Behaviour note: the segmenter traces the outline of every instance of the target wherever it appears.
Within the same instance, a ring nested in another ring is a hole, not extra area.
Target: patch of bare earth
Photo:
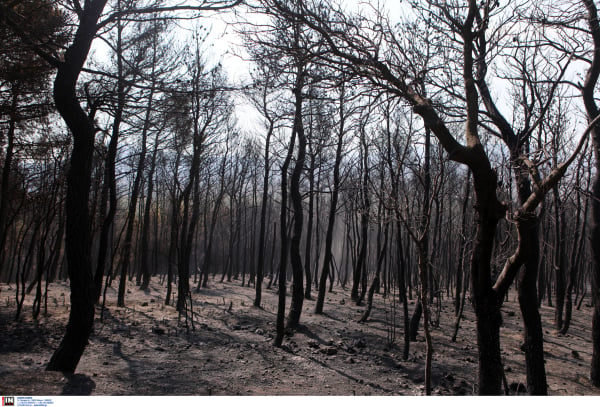
[[[263,292],[263,309],[253,308],[254,288],[240,286],[240,282],[224,283],[213,281],[210,288],[193,295],[194,329],[179,319],[174,307],[164,305],[166,289],[155,281],[145,293],[130,285],[126,299],[127,308],[116,308],[116,290],[109,288],[102,322],[97,308],[95,329],[75,375],[47,372],[44,368],[62,336],[69,312],[68,285],[61,283],[52,284],[49,289],[48,314],[35,320],[31,318],[31,296],[26,300],[22,320],[15,322],[15,288],[7,285],[0,286],[0,394],[45,395],[76,394],[110,395],[419,395],[424,393],[424,366],[425,344],[421,335],[411,346],[409,360],[402,360],[401,308],[392,299],[376,295],[371,317],[367,323],[357,323],[365,307],[357,307],[350,301],[348,292],[339,287],[326,297],[325,315],[313,315],[314,301],[305,299],[300,330],[285,339],[283,348],[273,347],[277,293],[271,289]],[[552,328],[553,308],[541,307],[544,326],[546,366],[550,395],[583,395],[600,394],[588,381],[591,352],[591,309],[584,303],[582,310],[575,311],[569,334],[559,337]],[[456,343],[450,341],[454,321],[453,304],[448,300],[442,303],[439,326],[434,328],[433,392],[439,395],[476,394],[477,352],[474,319],[471,308],[467,305]],[[520,347],[522,342],[522,324],[515,296],[511,294],[503,309],[502,352],[508,385],[516,389],[519,383],[525,383],[525,359]]]

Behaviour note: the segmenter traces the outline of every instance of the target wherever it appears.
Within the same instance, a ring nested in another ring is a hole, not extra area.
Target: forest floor
[[[425,344],[421,329],[417,342],[411,343],[409,360],[402,360],[401,306],[376,294],[370,319],[365,323],[357,322],[365,308],[350,301],[349,292],[337,287],[326,296],[325,315],[313,315],[315,300],[305,300],[300,329],[285,339],[283,348],[273,347],[277,297],[276,290],[263,290],[263,309],[253,308],[254,290],[235,281],[231,283],[209,282],[209,288],[193,294],[194,330],[186,328],[173,307],[164,305],[166,288],[154,281],[145,293],[130,283],[125,308],[116,308],[116,291],[109,287],[103,323],[97,308],[95,330],[74,375],[46,372],[44,368],[63,335],[68,316],[69,298],[68,285],[54,282],[49,288],[48,315],[34,320],[31,316],[32,295],[26,299],[21,319],[15,323],[15,287],[0,284],[0,394],[29,395],[93,394],[98,395],[424,395],[424,370]],[[569,333],[559,337],[552,327],[553,309],[545,306],[541,308],[544,330],[546,367],[550,395],[600,395],[588,380],[591,352],[591,310],[585,299],[581,311],[575,311]],[[450,340],[455,320],[452,303],[448,300],[442,302],[439,326],[433,329],[433,393],[439,395],[476,394],[477,370],[477,345],[472,307],[467,303],[456,343]],[[502,353],[508,387],[520,390],[525,382],[525,359],[520,347],[522,342],[522,324],[515,293],[511,293],[503,308],[503,326],[501,330]],[[395,312],[397,328],[390,323]]]

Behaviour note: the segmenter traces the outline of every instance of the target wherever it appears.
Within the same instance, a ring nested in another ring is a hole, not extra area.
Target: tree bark
[[[152,198],[154,191],[154,176],[156,165],[156,161],[158,149],[159,137],[159,133],[157,133],[155,137],[154,144],[150,166],[147,177],[147,184],[148,184],[144,206],[144,211],[141,234],[140,263],[140,273],[142,277],[142,281],[140,286],[140,290],[145,290],[148,288],[151,278],[149,262],[149,247],[150,219],[152,202]]]
[[[313,151],[314,147],[312,142],[308,142],[309,149],[310,161],[308,174],[309,188],[309,194],[308,217],[306,233],[304,260],[305,281],[304,294],[305,299],[311,299],[312,278],[311,267],[312,236],[313,234],[314,212],[314,204],[315,198],[314,185],[315,157],[316,153]]]
[[[300,179],[304,166],[306,151],[306,138],[302,121],[302,105],[303,101],[302,90],[304,86],[304,65],[301,61],[298,65],[298,70],[294,89],[295,97],[295,114],[294,127],[296,135],[298,139],[298,150],[295,164],[290,181],[290,194],[294,217],[293,218],[293,230],[290,247],[290,258],[293,276],[292,287],[292,300],[287,320],[287,327],[294,330],[299,324],[304,298],[304,291],[303,287],[304,271],[302,265],[300,246],[301,242],[303,225],[303,218],[302,197],[300,191]]]
[[[590,230],[591,245],[593,262],[592,269],[592,300],[594,307],[592,319],[592,354],[590,376],[593,385],[600,388],[600,125],[595,125],[591,132],[591,136],[595,160],[595,175],[592,185],[592,220]],[[583,99],[589,123],[600,114],[595,100],[594,93],[600,72],[600,28],[597,7],[593,0],[582,0],[587,12],[587,18],[593,42],[593,56],[591,64],[587,72],[582,92]]]
[[[64,54],[64,61],[60,64],[54,84],[54,99],[57,108],[72,133],[74,141],[67,181],[66,212],[66,251],[71,291],[71,308],[65,334],[58,348],[50,359],[47,370],[68,372],[74,372],[86,346],[93,327],[94,315],[94,288],[91,265],[91,255],[90,221],[88,204],[95,130],[94,126],[79,104],[75,90],[78,77],[85,61],[96,32],[96,24],[107,0],[93,0],[86,3],[81,15],[81,20],[72,43]]]
[[[465,191],[461,214],[461,227],[459,241],[459,255],[456,273],[455,296],[454,300],[455,310],[455,315],[457,318],[457,325],[459,322],[459,315],[461,312],[463,302],[461,298],[464,283],[463,281],[464,267],[465,251],[467,240],[467,224],[466,220],[467,214],[468,204],[470,196],[471,173],[468,171],[465,187]]]
[[[584,245],[585,227],[585,222],[581,222],[582,216],[582,206],[580,188],[580,179],[583,162],[583,157],[579,162],[576,173],[575,188],[577,197],[577,201],[575,215],[575,222],[573,239],[574,243],[572,247],[568,276],[568,282],[566,292],[564,320],[562,328],[560,332],[563,335],[567,333],[571,323],[573,306],[573,300],[572,296],[577,282],[580,266],[580,260]],[[587,219],[588,209],[588,204],[589,200],[585,196],[585,202],[583,210],[583,220]]]
[[[264,267],[266,228],[267,228],[266,221],[268,202],[270,166],[269,153],[270,145],[270,141],[274,128],[274,122],[267,117],[269,124],[267,131],[265,142],[264,157],[264,169],[263,186],[261,206],[260,223],[259,235],[258,254],[256,272],[256,281],[254,307],[261,307],[262,295],[262,285],[264,277]]]
[[[4,158],[4,164],[2,170],[2,174],[0,192],[0,274],[3,270],[6,250],[6,241],[8,233],[9,222],[7,222],[8,216],[9,197],[11,172],[13,163],[15,134],[17,119],[18,92],[13,87],[12,92],[12,98],[9,116],[9,124],[7,132],[7,146]]]
[[[362,125],[360,130],[361,138],[361,150],[363,154],[362,161],[362,181],[361,196],[362,204],[360,220],[361,229],[360,230],[360,247],[354,273],[355,276],[352,293],[356,290],[356,304],[361,306],[364,300],[367,288],[367,252],[369,237],[368,229],[369,223],[370,202],[368,184],[369,180],[368,161],[368,146],[366,140],[365,128]],[[361,288],[360,297],[358,294],[358,283],[360,280]]]
[[[555,312],[554,321],[556,330],[559,331],[562,329],[563,321],[563,310],[565,298],[565,264],[565,222],[565,218],[560,197],[558,186],[553,187],[554,201],[555,223],[554,267],[555,275],[555,291],[556,295],[555,302]]]
[[[340,167],[342,158],[343,142],[345,131],[345,121],[346,117],[344,112],[345,88],[344,82],[342,82],[340,91],[339,108],[339,124],[335,158],[333,170],[333,181],[331,193],[331,197],[326,235],[322,270],[319,278],[318,293],[314,314],[322,314],[323,310],[327,281],[331,273],[331,266],[333,259],[332,247],[338,201],[340,180]]]
[[[282,344],[285,326],[286,284],[286,275],[288,252],[287,210],[288,192],[288,170],[294,150],[296,135],[293,131],[291,138],[286,158],[281,169],[281,201],[280,224],[280,236],[281,240],[280,257],[278,280],[278,304],[276,322],[276,336],[274,342],[275,347],[280,347]]]

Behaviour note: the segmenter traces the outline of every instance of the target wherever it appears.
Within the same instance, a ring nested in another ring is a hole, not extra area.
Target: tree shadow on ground
[[[49,348],[48,338],[53,337],[57,328],[54,326],[49,326],[38,321],[27,318],[22,318],[18,321],[14,321],[14,314],[2,310],[0,313],[0,354],[6,354],[14,352],[27,353],[39,348],[44,349]]]

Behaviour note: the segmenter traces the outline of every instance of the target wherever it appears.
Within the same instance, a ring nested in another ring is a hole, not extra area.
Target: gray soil
[[[61,283],[51,284],[48,297],[48,314],[35,320],[31,316],[31,296],[27,296],[21,319],[15,323],[15,286],[0,285],[0,394],[32,395],[90,394],[96,395],[424,395],[424,370],[425,344],[422,335],[411,346],[408,360],[402,360],[401,308],[397,302],[376,294],[370,319],[365,323],[357,322],[365,308],[353,305],[348,292],[339,287],[327,294],[324,315],[313,315],[314,300],[305,300],[300,329],[285,339],[283,348],[273,347],[277,294],[274,290],[263,290],[263,309],[253,308],[254,288],[240,286],[240,282],[224,283],[213,281],[209,288],[193,294],[193,327],[179,317],[173,306],[164,306],[166,288],[156,282],[145,292],[130,284],[126,300],[127,308],[116,308],[116,290],[109,288],[102,322],[97,308],[95,330],[74,376],[43,370],[63,334],[69,311],[68,284]],[[541,308],[544,329],[546,366],[550,395],[600,395],[588,380],[591,352],[591,309],[586,299],[580,311],[575,311],[568,335],[558,336],[552,327],[553,309],[545,306]],[[465,304],[465,313],[456,343],[450,340],[455,319],[451,300],[442,300],[439,326],[433,328],[433,393],[439,395],[466,395],[477,393],[477,351],[474,318],[470,304]],[[525,359],[521,347],[523,330],[515,294],[511,293],[504,307],[501,345],[507,383],[513,394],[523,391],[525,381]]]

